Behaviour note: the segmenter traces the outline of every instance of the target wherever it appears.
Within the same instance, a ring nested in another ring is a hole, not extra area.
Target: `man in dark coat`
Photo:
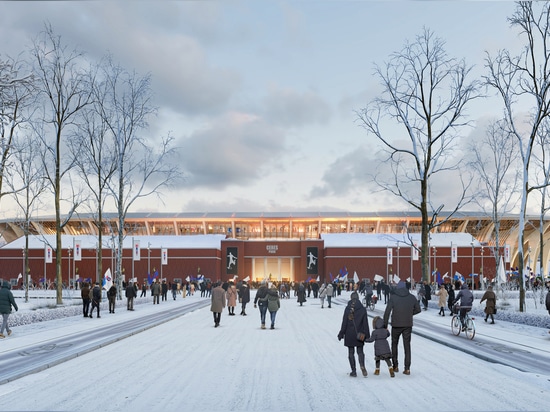
[[[357,292],[352,292],[351,297],[344,311],[343,318],[340,330],[338,334],[338,340],[344,339],[344,344],[348,349],[348,358],[351,369],[350,377],[357,377],[356,369],[355,352],[355,348],[357,348],[358,361],[363,375],[365,378],[368,374],[365,365],[365,360],[363,348],[364,346],[364,339],[370,338],[370,331],[367,318],[367,313],[366,308],[362,305]],[[360,334],[362,334],[362,340],[358,340]]]
[[[90,288],[88,283],[87,282],[83,282],[81,288],[81,296],[83,304],[83,316],[87,318],[90,306],[91,299],[90,298]]]
[[[91,304],[92,302],[91,310],[89,316],[91,318],[93,318],[92,314],[93,314],[94,309],[97,308],[97,318],[100,318],[100,311],[101,293],[102,295],[101,289],[99,285],[99,282],[96,282],[94,287],[93,288],[90,293],[91,295]]]
[[[239,289],[239,300],[241,304],[242,308],[240,315],[246,316],[246,311],[245,313],[246,305],[249,301],[250,303],[250,290],[248,286],[246,281],[243,281]]]
[[[400,281],[387,303],[384,315],[384,327],[387,327],[391,314],[391,323],[392,327],[391,331],[392,343],[392,360],[394,372],[398,372],[398,347],[400,336],[403,335],[403,343],[405,355],[405,367],[403,374],[410,375],[411,355],[411,350],[410,346],[413,322],[413,316],[421,312],[420,306],[416,297],[412,295],[406,287],[405,282]]]
[[[133,311],[134,298],[138,295],[135,288],[132,282],[129,282],[129,283],[126,289],[125,293],[127,300],[127,310],[132,311]]]
[[[0,313],[2,316],[2,320],[0,334],[0,338],[5,338],[4,330],[6,330],[8,337],[12,332],[8,325],[8,320],[11,313],[12,307],[18,312],[18,307],[16,303],[13,295],[11,291],[11,285],[8,281],[4,281],[1,286],[0,291]]]

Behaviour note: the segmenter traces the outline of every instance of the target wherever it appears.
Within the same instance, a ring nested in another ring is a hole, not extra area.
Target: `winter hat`
[[[358,293],[356,292],[352,292],[350,296],[351,299],[358,299],[359,297]]]
[[[405,288],[406,286],[405,282],[403,281],[399,281],[399,283],[397,285],[397,289]]]

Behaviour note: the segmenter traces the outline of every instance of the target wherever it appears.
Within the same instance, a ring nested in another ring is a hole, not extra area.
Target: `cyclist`
[[[473,303],[474,298],[473,294],[469,289],[468,285],[465,281],[461,287],[461,288],[453,303],[455,306],[459,300],[460,302],[460,309],[459,316],[462,326],[463,331],[466,329],[465,320],[464,320],[467,313],[471,310]]]

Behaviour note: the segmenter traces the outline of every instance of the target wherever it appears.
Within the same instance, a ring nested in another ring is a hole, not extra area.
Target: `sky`
[[[374,64],[382,65],[426,27],[445,42],[448,55],[474,66],[473,75],[482,76],[485,52],[517,46],[517,37],[506,21],[516,6],[508,1],[293,1],[214,1],[124,1],[0,2],[0,57],[23,54],[48,22],[66,45],[82,49],[90,61],[97,61],[108,53],[127,70],[151,76],[154,102],[159,109],[145,134],[152,142],[171,133],[178,151],[177,162],[183,174],[175,187],[163,191],[162,199],[148,198],[135,204],[132,212],[171,212],[354,211],[358,212],[407,209],[399,199],[378,190],[371,180],[379,145],[358,122],[357,112],[381,92],[379,80],[374,74]],[[476,135],[486,119],[500,114],[498,104],[475,102],[469,114],[474,126],[464,138]],[[435,187],[434,201],[449,204],[458,185],[448,185],[446,180]],[[10,215],[10,202],[2,200],[2,215]],[[388,123],[387,129],[397,137],[402,130]]]
[[[311,298],[301,307],[294,298],[282,300],[273,330],[261,330],[258,310],[248,304],[246,316],[239,316],[240,306],[235,309],[236,316],[228,316],[225,308],[219,328],[215,328],[207,297],[205,307],[154,327],[143,326],[140,332],[124,339],[119,338],[135,318],[145,318],[176,306],[191,304],[203,299],[197,294],[184,300],[180,296],[152,306],[150,296],[137,299],[134,312],[126,311],[125,302],[118,301],[113,315],[103,308],[100,319],[83,319],[81,315],[12,327],[12,335],[0,341],[0,353],[26,357],[41,356],[42,351],[52,352],[53,359],[62,359],[64,351],[75,352],[70,344],[63,345],[57,339],[66,337],[77,346],[82,343],[85,352],[33,374],[0,385],[0,410],[74,411],[94,409],[110,411],[174,410],[189,411],[309,411],[358,410],[397,411],[548,411],[549,373],[522,372],[514,368],[483,360],[453,348],[457,344],[471,350],[481,347],[499,352],[526,353],[537,350],[548,355],[548,329],[500,320],[498,312],[493,326],[476,317],[476,336],[473,341],[450,334],[450,316],[440,317],[434,299],[430,304],[430,309],[415,316],[411,345],[412,357],[410,377],[398,372],[392,379],[383,361],[379,377],[374,375],[374,344],[365,344],[365,362],[369,376],[350,378],[346,347],[337,338],[349,292],[344,292],[331,306],[322,309],[319,300]],[[45,303],[33,298],[26,305],[17,297],[22,317]],[[100,345],[106,330],[118,338],[111,345]],[[441,344],[417,334],[423,330],[430,335],[447,340],[449,345]],[[382,315],[384,303],[379,301],[372,315]],[[529,306],[528,313],[548,313]],[[75,339],[83,333],[89,337],[84,341]],[[402,367],[403,353],[400,345],[400,361]],[[476,298],[475,308],[483,307]],[[426,330],[421,324],[432,324]],[[60,307],[47,311],[64,310]]]

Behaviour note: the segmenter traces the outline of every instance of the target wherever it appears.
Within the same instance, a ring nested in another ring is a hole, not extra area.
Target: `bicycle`
[[[455,336],[459,335],[461,331],[465,332],[468,339],[472,340],[475,335],[475,325],[474,318],[469,316],[469,312],[466,312],[464,319],[464,324],[467,326],[463,327],[459,314],[459,309],[464,308],[472,308],[470,307],[453,306],[453,316],[451,320],[451,328],[452,332]]]
[[[363,305],[369,309],[369,310],[374,311],[378,298],[376,295],[372,295],[370,299],[370,302],[367,306],[367,299],[366,295],[363,299]]]

